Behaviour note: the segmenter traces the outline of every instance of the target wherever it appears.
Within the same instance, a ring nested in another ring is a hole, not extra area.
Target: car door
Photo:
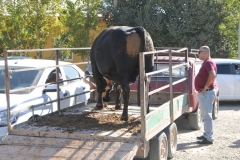
[[[233,74],[232,66],[233,68],[232,64],[217,64],[217,75],[216,79],[218,83],[219,89],[219,100],[233,100],[235,96],[236,85],[235,74],[234,72]]]
[[[234,63],[235,75],[235,85],[236,83],[235,88],[235,94],[234,99],[236,100],[240,100],[240,86],[239,88],[240,84],[240,63],[236,63],[235,65]]]
[[[44,102],[52,101],[53,100],[57,100],[57,94],[56,90],[57,86],[56,84],[51,84],[45,87],[45,91],[48,91],[44,93],[43,92],[43,96]],[[61,82],[63,83],[59,83],[59,98],[64,98],[70,95],[67,89],[67,82]],[[55,69],[51,69],[51,71],[49,72],[47,77],[45,81],[47,81],[44,83],[49,83],[56,82],[56,71]],[[62,99],[60,102],[60,109],[63,109],[69,107],[71,103],[71,99],[67,98],[66,99]],[[59,81],[64,80],[66,79],[62,67],[60,67],[59,74]],[[57,102],[55,102],[51,104],[48,104],[49,107],[52,108],[50,112],[58,110],[57,109]]]
[[[83,82],[83,78],[84,74],[80,69],[75,66],[63,66],[63,68],[66,78],[66,80],[70,80],[71,81],[67,81],[66,87],[66,92],[67,94],[72,96],[73,95],[82,93],[88,91],[90,91],[90,86]],[[90,95],[90,93],[86,93],[88,94],[84,94],[76,96],[72,98],[71,97],[70,104],[73,105],[79,103],[83,103],[87,101],[89,99]]]

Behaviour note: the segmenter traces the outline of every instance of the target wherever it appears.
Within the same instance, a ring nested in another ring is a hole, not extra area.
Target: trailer
[[[196,93],[191,93],[193,81],[189,79],[189,57],[187,48],[157,48],[157,51],[146,52],[142,52],[139,57],[140,63],[140,74],[139,78],[141,94],[140,107],[137,103],[137,92],[133,89],[130,94],[130,99],[128,112],[130,117],[128,122],[123,121],[117,124],[112,122],[104,124],[106,128],[113,125],[113,129],[102,130],[100,126],[104,126],[93,116],[96,115],[103,117],[109,115],[113,115],[113,117],[120,119],[121,111],[114,109],[114,103],[110,101],[107,107],[102,110],[94,110],[96,103],[94,103],[96,92],[92,93],[91,101],[86,104],[79,104],[42,117],[38,117],[23,123],[15,125],[9,130],[9,134],[3,138],[0,147],[1,158],[6,159],[86,159],[90,160],[99,159],[116,159],[127,160],[137,158],[146,158],[152,160],[158,160],[162,159],[173,158],[177,148],[177,127],[174,121],[182,115],[188,113],[192,114],[191,119],[193,128],[198,129],[200,126],[199,111],[197,107],[197,102],[192,102],[190,94],[193,95]],[[148,73],[144,73],[144,59],[146,54],[154,54],[156,66],[158,65],[158,58],[164,55],[170,58],[164,62],[170,66],[161,70],[157,67],[155,71]],[[147,86],[152,85],[154,77],[157,82],[160,77],[158,74],[168,72],[168,76],[163,77],[168,79],[169,84],[157,86],[154,82],[155,87],[149,90]],[[96,122],[99,126],[83,128],[76,125],[79,121],[68,123],[68,120],[73,120],[78,117],[82,117],[89,120],[84,123],[84,127]],[[184,68],[184,76],[174,79],[174,75],[173,70],[180,67]],[[185,85],[185,90],[175,92],[174,86],[180,83]],[[173,54],[183,58],[181,62],[177,63],[172,61]],[[150,112],[147,114],[147,106],[150,105]],[[61,122],[59,124],[66,124],[63,126],[52,122]],[[115,97],[111,94],[111,100]]]

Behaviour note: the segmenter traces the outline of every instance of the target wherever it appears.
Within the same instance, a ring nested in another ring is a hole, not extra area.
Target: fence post
[[[59,114],[62,114],[59,112],[60,110],[60,102],[59,87],[59,67],[57,67],[56,68],[56,78],[57,92],[57,104]],[[55,56],[56,64],[58,66],[59,62],[58,63],[59,57],[59,50],[56,50]]]
[[[7,106],[7,117],[8,133],[9,133],[12,128],[11,125],[10,118],[11,116],[10,113],[11,115],[10,110],[10,99],[9,94],[10,86],[9,77],[8,62],[8,52],[6,51],[4,51],[4,55],[5,67],[5,91]]]

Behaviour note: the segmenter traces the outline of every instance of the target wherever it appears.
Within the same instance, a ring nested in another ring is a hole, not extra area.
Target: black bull
[[[103,107],[102,94],[105,90],[106,84],[104,77],[108,79],[112,80],[116,83],[121,85],[124,103],[124,106],[122,114],[121,120],[128,120],[128,106],[130,91],[129,83],[135,82],[136,78],[139,74],[139,56],[140,52],[149,51],[153,51],[154,49],[153,43],[151,38],[148,32],[142,27],[115,26],[117,27],[108,28],[103,31],[95,40],[93,44],[90,52],[90,56],[92,68],[93,76],[96,82],[98,95],[96,109],[102,109]],[[146,73],[153,71],[154,64],[152,55],[146,55],[145,58],[145,69]],[[120,90],[117,94],[115,109],[121,109],[120,102]]]

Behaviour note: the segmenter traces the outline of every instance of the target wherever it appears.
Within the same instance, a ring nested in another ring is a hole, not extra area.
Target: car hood
[[[31,100],[32,100],[32,99],[31,95],[27,94],[9,94],[10,102],[10,108],[12,109],[19,105],[27,102]],[[6,95],[4,94],[0,94],[1,103],[0,104],[0,111],[8,109],[7,108]]]

